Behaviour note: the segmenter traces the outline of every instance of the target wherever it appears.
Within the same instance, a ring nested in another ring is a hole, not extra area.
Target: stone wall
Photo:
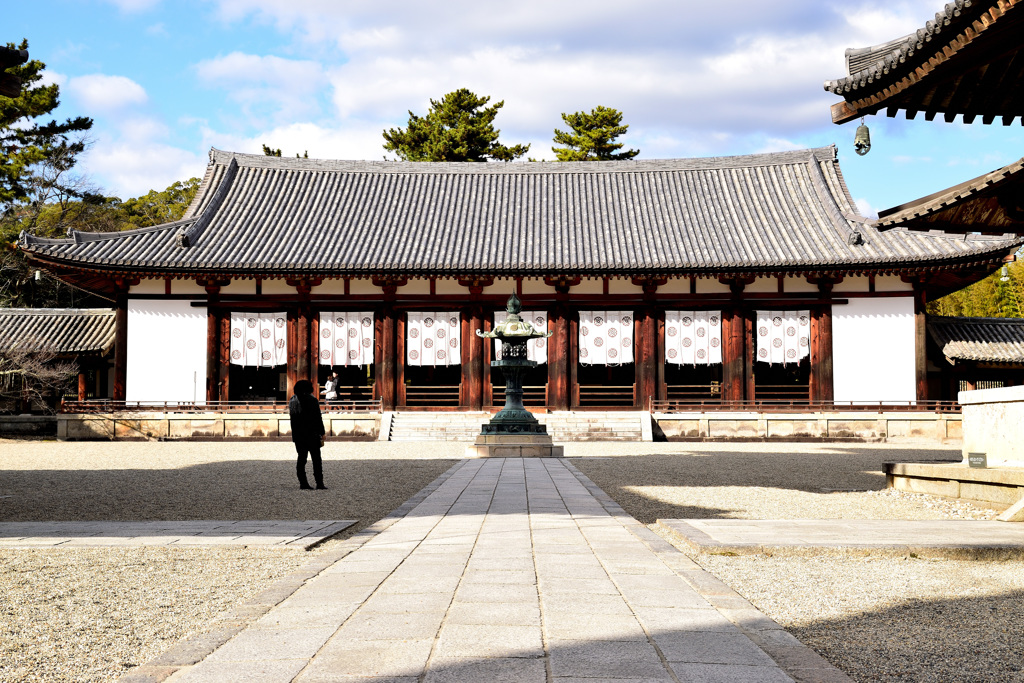
[[[56,435],[59,440],[118,440],[189,439],[200,440],[266,438],[288,438],[291,434],[290,421],[286,414],[264,413],[195,413],[125,412],[94,414],[63,414],[57,416]],[[380,427],[380,413],[324,413],[324,423],[330,437],[357,440],[375,440]]]
[[[900,443],[958,443],[961,438],[961,416],[954,413],[875,412],[859,411],[820,413],[784,413],[724,412],[654,413],[653,417],[664,438],[670,441],[681,440],[849,440]]]
[[[0,415],[0,437],[13,438],[23,437],[38,438],[54,437],[57,433],[57,417],[52,415],[24,415]]]
[[[989,467],[1024,467],[1024,386],[1009,387],[959,392],[958,397],[963,413],[963,455],[966,463],[968,453],[986,453]]]

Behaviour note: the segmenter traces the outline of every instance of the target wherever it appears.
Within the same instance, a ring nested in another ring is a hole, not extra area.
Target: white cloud
[[[146,91],[136,82],[126,77],[101,74],[91,74],[72,78],[67,81],[66,89],[85,111],[107,113],[112,112],[132,106],[146,103],[148,99]]]
[[[124,12],[132,13],[136,13],[148,10],[160,4],[161,0],[105,0],[114,5]]]
[[[870,218],[878,219],[878,211],[866,198],[856,198],[855,203],[860,215]]]
[[[263,144],[282,150],[283,155],[290,156],[307,152],[311,158],[336,159],[382,159],[384,154],[382,147],[382,127],[376,123],[364,122],[355,122],[342,128],[328,128],[312,123],[298,123],[269,129],[251,136],[243,136],[215,131],[206,127],[203,132],[203,146],[246,153],[261,154]]]
[[[225,91],[230,99],[242,105],[243,113],[259,125],[268,119],[280,122],[308,115],[318,110],[317,95],[325,83],[325,76],[321,65],[315,61],[286,59],[271,55],[263,56],[234,52],[225,56],[202,61],[195,68],[200,81],[208,87]]]
[[[154,189],[162,190],[174,182],[193,177],[202,177],[206,164],[205,156],[152,140],[145,143],[103,139],[91,149],[83,161],[83,167],[89,176],[95,180],[108,191],[124,199],[144,194]]]

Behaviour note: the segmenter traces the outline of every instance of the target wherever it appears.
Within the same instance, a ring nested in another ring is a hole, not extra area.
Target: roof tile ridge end
[[[176,240],[181,247],[186,248],[194,245],[199,237],[212,220],[213,216],[219,208],[234,181],[239,165],[233,154],[232,155],[219,185],[210,201],[195,221],[190,226],[184,227],[177,233]]]

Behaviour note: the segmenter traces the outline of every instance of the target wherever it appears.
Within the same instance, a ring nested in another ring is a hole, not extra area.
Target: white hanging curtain
[[[720,364],[722,360],[722,338],[721,311],[678,311],[666,310],[665,315],[665,334],[666,362],[684,365],[699,365]]]
[[[287,318],[285,312],[256,313],[231,312],[230,363],[243,366],[270,367],[287,364]]]
[[[374,360],[374,316],[372,312],[321,312],[320,319],[319,364],[330,366],[363,366],[372,364]]]
[[[527,347],[527,359],[542,364],[546,363],[547,357],[547,338],[538,338],[529,340]],[[537,331],[546,333],[548,329],[547,311],[522,311],[519,315],[524,322],[529,322]],[[495,327],[504,322],[508,316],[507,311],[499,311],[494,313],[494,321]],[[495,358],[501,360],[501,342],[495,338],[494,342]]]
[[[581,311],[579,327],[579,362],[583,365],[619,365],[633,362],[633,311]]]
[[[440,366],[459,365],[461,361],[461,330],[459,313],[453,311],[441,312],[408,312],[407,317],[406,346],[407,364],[415,366]]]
[[[757,311],[757,327],[756,332],[757,360],[771,364],[799,363],[803,358],[809,356],[810,325],[810,310],[793,310],[791,311]]]

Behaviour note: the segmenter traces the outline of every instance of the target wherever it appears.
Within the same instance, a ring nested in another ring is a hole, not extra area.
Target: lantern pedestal
[[[510,298],[506,309],[510,316],[492,332],[484,333],[477,331],[478,335],[496,339],[502,342],[502,359],[493,361],[490,365],[501,370],[505,378],[505,406],[489,422],[482,425],[482,429],[473,446],[467,448],[466,457],[563,457],[564,447],[554,445],[544,426],[522,405],[523,377],[528,369],[535,367],[537,363],[527,358],[527,343],[529,339],[551,336],[538,332],[519,318],[521,305],[514,293]]]

